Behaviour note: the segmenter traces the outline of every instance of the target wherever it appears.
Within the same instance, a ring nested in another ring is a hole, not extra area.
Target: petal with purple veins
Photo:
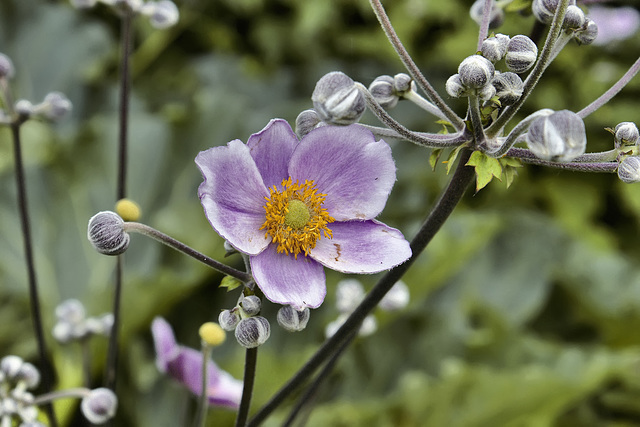
[[[274,186],[280,187],[281,181],[289,177],[288,167],[291,156],[298,143],[297,137],[287,122],[280,119],[274,119],[260,132],[252,135],[248,140],[247,145],[262,177],[264,183],[266,187],[270,188]]]

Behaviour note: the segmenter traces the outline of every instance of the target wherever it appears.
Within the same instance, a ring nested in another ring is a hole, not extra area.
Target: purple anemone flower
[[[171,327],[162,317],[156,317],[153,321],[151,328],[156,352],[156,364],[160,371],[168,374],[186,387],[196,395],[200,395],[202,388],[202,352],[178,345]],[[228,373],[220,369],[213,361],[209,361],[207,394],[210,405],[220,406],[233,409],[237,409],[241,400],[243,385],[242,381],[235,379]]]
[[[359,125],[318,127],[307,134],[299,141],[287,121],[277,119],[271,121],[262,131],[251,136],[246,144],[238,140],[199,153],[195,160],[204,178],[198,193],[208,219],[213,228],[236,249],[249,256],[252,273],[257,285],[269,300],[301,310],[306,307],[315,308],[322,304],[326,294],[324,266],[345,273],[375,273],[389,269],[406,261],[411,255],[410,247],[401,232],[374,219],[383,209],[396,178],[394,163],[389,145],[382,140],[376,141],[372,133]]]

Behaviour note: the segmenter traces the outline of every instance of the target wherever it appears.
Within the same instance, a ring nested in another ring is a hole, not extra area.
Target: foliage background
[[[401,313],[377,313],[379,330],[374,336],[358,339],[326,381],[307,420],[309,426],[640,426],[640,244],[640,187],[622,184],[615,175],[587,175],[526,166],[510,189],[496,181],[476,195],[471,192],[405,279],[412,292],[411,305]],[[316,81],[327,72],[339,69],[367,85],[378,75],[404,72],[365,0],[182,0],[180,24],[170,30],[154,31],[144,19],[137,20],[130,139],[129,193],[143,207],[143,221],[218,259],[223,255],[222,241],[206,222],[196,194],[201,177],[192,160],[199,151],[256,133],[272,118],[281,117],[292,123],[299,112],[311,107],[310,96]],[[66,93],[75,105],[72,116],[56,126],[31,121],[22,129],[37,264],[46,328],[54,326],[54,306],[68,297],[83,300],[92,315],[110,311],[115,260],[96,253],[86,240],[86,222],[97,211],[114,209],[117,101],[118,21],[104,6],[78,12],[62,1],[6,0],[0,3],[0,51],[12,57],[18,73],[12,83],[16,97],[39,101],[52,89]],[[122,341],[118,387],[120,406],[115,426],[185,426],[196,405],[186,391],[156,371],[149,327],[154,316],[163,315],[174,326],[179,342],[197,348],[197,327],[235,304],[236,294],[217,289],[221,276],[191,260],[140,236],[134,236],[126,257]],[[387,5],[393,24],[418,64],[440,92],[463,58],[476,52],[477,26],[467,15],[471,1],[398,0]],[[31,325],[8,130],[0,130],[0,346],[3,355],[14,354],[36,361]],[[640,52],[640,37],[636,37],[604,47],[568,45],[551,67],[521,114],[544,108],[580,110],[620,77]],[[264,312],[274,325],[270,341],[260,350],[254,408],[264,403],[323,341],[323,327],[337,316],[333,297],[338,274],[327,272],[329,295],[303,334],[289,335],[274,324],[277,307],[267,303]],[[428,166],[429,151],[404,142],[390,141],[398,169],[398,182],[380,219],[411,237],[448,179],[441,164],[434,173]],[[640,80],[636,78],[614,101],[587,118],[588,151],[608,150],[614,142],[604,128],[625,121],[637,121]],[[61,389],[80,384],[79,349],[50,342]],[[215,360],[238,378],[242,377],[243,352],[232,338],[214,353]],[[433,118],[402,102],[392,113],[413,130],[438,130]],[[509,35],[530,32],[533,18],[514,14],[499,31]],[[100,384],[107,342],[97,339],[93,344],[96,386]],[[56,406],[72,426],[86,425],[72,400]],[[209,425],[231,425],[234,413],[214,408],[209,415]],[[267,425],[278,425],[287,414],[285,407]],[[376,276],[356,277],[370,288]],[[461,115],[465,105],[450,100]],[[240,268],[241,259],[227,259]]]

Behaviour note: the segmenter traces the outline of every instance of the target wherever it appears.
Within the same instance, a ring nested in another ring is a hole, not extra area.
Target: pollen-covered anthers
[[[260,229],[266,229],[265,237],[271,236],[273,242],[278,245],[277,253],[293,254],[296,259],[298,254],[302,253],[306,256],[315,247],[316,243],[321,237],[332,238],[332,232],[326,225],[335,221],[322,206],[327,194],[318,194],[313,180],[305,180],[304,184],[293,183],[291,177],[282,181],[281,190],[274,187],[270,189],[270,197],[264,197],[267,201],[264,207],[266,214],[266,220]]]

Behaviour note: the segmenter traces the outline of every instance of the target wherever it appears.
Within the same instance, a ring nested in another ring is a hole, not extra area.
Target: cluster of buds
[[[583,120],[575,113],[565,110],[555,112],[552,110],[544,110],[545,114],[542,114],[532,122],[526,135],[526,141],[529,148],[535,156],[541,159],[552,161],[567,162],[571,161],[585,152],[587,140],[586,136],[586,132]]]
[[[247,295],[249,296],[241,295],[235,307],[229,310],[223,310],[220,314],[218,320],[220,327],[227,331],[235,331],[235,335],[236,339],[240,345],[246,348],[255,348],[265,343],[270,336],[270,325],[267,319],[259,315],[261,308],[261,302],[260,298],[254,295]]]
[[[57,322],[54,327],[52,333],[55,339],[61,343],[67,343],[71,341],[82,341],[94,335],[102,335],[106,336],[110,334],[114,321],[113,314],[107,313],[97,317],[87,317],[85,309],[83,305],[80,301],[74,299],[70,299],[63,302],[56,307],[55,313],[57,318]]]
[[[352,279],[346,279],[338,282],[336,292],[336,308],[339,313],[338,318],[328,324],[325,329],[325,334],[327,338],[333,336],[365,297],[365,291],[362,285],[358,280]],[[394,311],[402,309],[408,305],[410,297],[409,290],[407,286],[404,282],[400,281],[393,285],[393,286],[380,302],[377,307],[385,311]],[[376,318],[372,315],[368,315],[363,321],[357,333],[361,336],[367,336],[373,334],[377,329],[377,323]]]
[[[399,73],[392,77],[387,75],[383,75],[376,78],[369,86],[369,91],[374,98],[383,108],[388,109],[395,107],[399,101],[411,93],[415,93],[416,87],[415,83],[409,75],[404,73]]]
[[[28,391],[37,387],[40,381],[40,374],[34,365],[23,361],[20,357],[11,355],[12,356],[6,356],[0,360],[0,418],[2,425],[13,425],[13,420],[18,421],[20,426],[45,426],[37,421],[38,411],[33,394]]]
[[[165,29],[171,27],[177,23],[179,19],[179,12],[177,6],[170,0],[149,1],[139,0],[71,0],[71,5],[79,9],[84,9],[93,7],[98,3],[102,3],[113,8],[119,12],[138,14],[148,17],[150,23],[154,28],[161,29]]]
[[[576,0],[570,0],[562,25],[563,29],[569,33],[571,33],[578,43],[583,44],[590,44],[596,39],[598,32],[598,28],[595,22],[586,16],[582,9],[576,5]],[[533,0],[532,5],[532,11],[537,20],[548,25],[552,22],[554,15],[561,0]]]
[[[614,141],[615,147],[621,154],[617,172],[620,179],[626,183],[635,183],[640,182],[640,156],[638,152],[638,147],[640,144],[640,133],[635,123],[631,122],[621,122],[611,131],[614,135]]]

